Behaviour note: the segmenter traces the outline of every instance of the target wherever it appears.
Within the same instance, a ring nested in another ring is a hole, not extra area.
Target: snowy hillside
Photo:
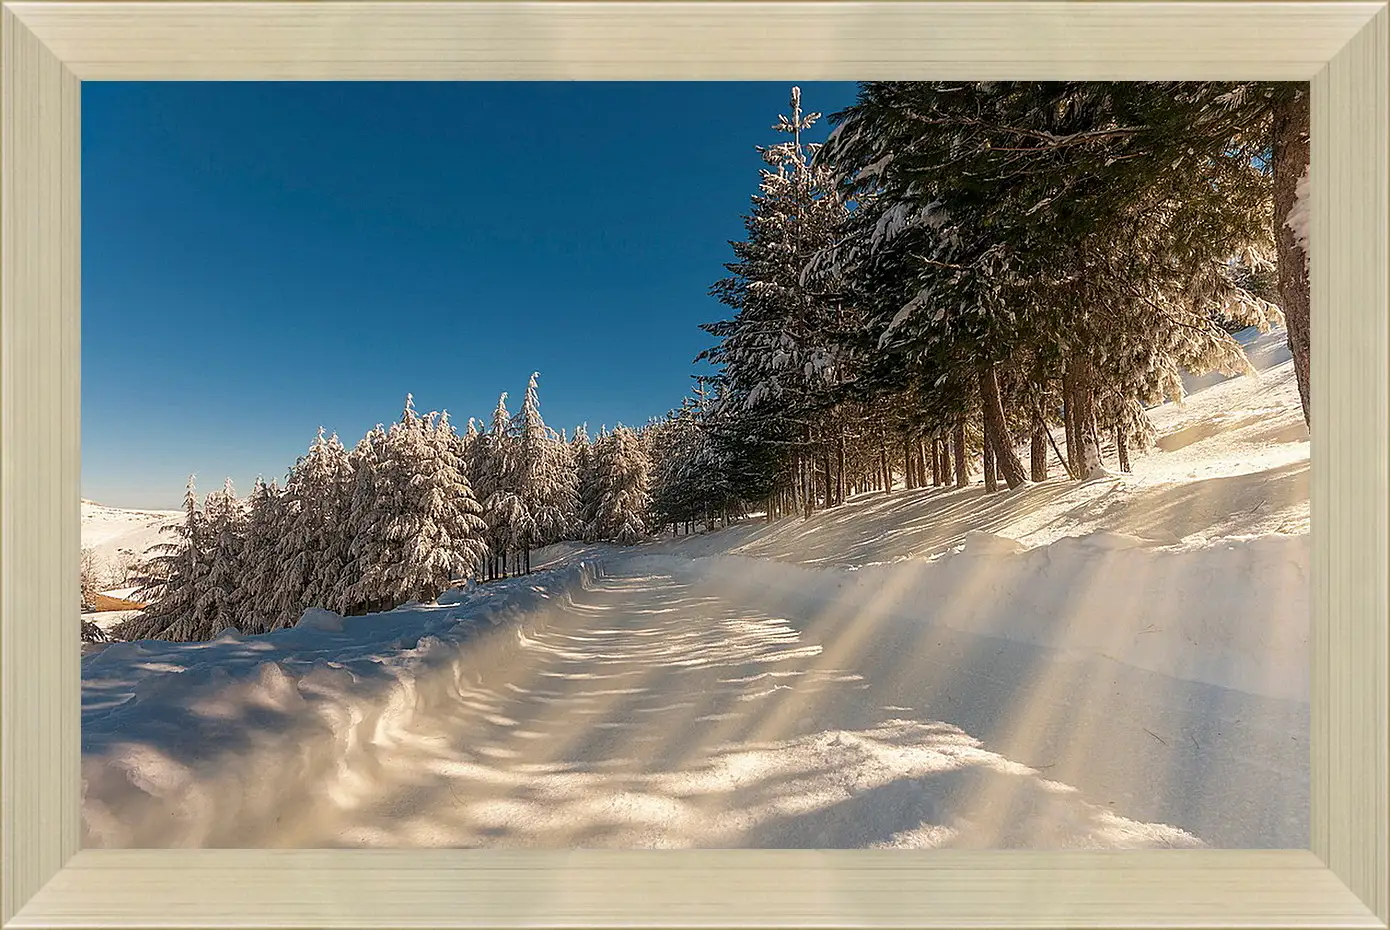
[[[1200,384],[1186,403],[1153,409],[1159,447],[1135,457],[1133,474],[1075,483],[1060,479],[992,495],[978,486],[866,494],[805,520],[751,521],[722,531],[628,548],[561,544],[533,555],[541,573],[447,593],[439,603],[350,619],[312,610],[295,630],[187,644],[148,641],[110,646],[83,660],[84,843],[96,846],[1156,847],[1301,847],[1308,833],[1308,438],[1279,332],[1244,340],[1259,375]],[[129,540],[169,515],[154,514],[129,519]]]
[[[855,565],[906,558],[930,558],[962,545],[970,532],[991,533],[1036,546],[1101,529],[1167,544],[1201,545],[1207,540],[1272,533],[1307,533],[1309,435],[1301,416],[1298,393],[1283,329],[1261,335],[1252,330],[1240,333],[1256,375],[1195,380],[1196,391],[1182,404],[1167,403],[1148,412],[1158,431],[1157,447],[1147,454],[1133,453],[1134,473],[1081,483],[1066,480],[1055,459],[1050,462],[1055,478],[1014,493],[987,495],[979,482],[960,490],[925,489],[865,494],[842,507],[815,512],[809,520],[784,520],[770,526],[755,521],[701,537],[658,544],[687,553],[732,553],[799,562]]]
[[[170,540],[169,534],[162,532],[162,528],[178,522],[184,516],[178,511],[144,510],[129,510],[109,507],[84,499],[81,503],[81,533],[82,547],[93,551],[102,583],[116,589],[121,589],[126,567],[144,556],[149,547]]]

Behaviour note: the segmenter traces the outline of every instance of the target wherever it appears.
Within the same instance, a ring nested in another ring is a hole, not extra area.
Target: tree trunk
[[[834,505],[833,496],[833,486],[830,456],[828,452],[823,455],[823,464],[825,472],[824,479],[825,509],[829,509]]]
[[[911,450],[911,441],[905,433],[903,441],[904,474],[905,490],[911,490],[916,488],[915,478]]]
[[[956,424],[954,439],[955,474],[957,488],[965,487],[969,479],[967,467],[966,440],[966,430],[964,417]]]
[[[887,494],[891,491],[890,468],[886,443],[881,437],[880,450],[880,471],[879,478],[883,492]]]
[[[931,460],[931,479],[933,487],[940,487],[942,483],[941,464],[936,439],[930,440]]]
[[[988,493],[993,493],[998,490],[993,447],[988,438],[983,445],[982,455],[985,486]]]
[[[1086,478],[1102,466],[1096,421],[1093,384],[1089,365],[1085,359],[1075,358],[1069,360],[1070,377],[1066,379],[1070,385],[1071,390],[1068,396],[1068,409],[1072,419],[1072,431],[1075,436],[1069,446],[1069,459],[1074,458],[1074,447],[1076,451],[1075,457],[1074,478]]]
[[[1128,446],[1125,431],[1123,426],[1117,426],[1115,429],[1115,439],[1117,454],[1118,466],[1121,471],[1127,473],[1131,472],[1130,462],[1128,452]]]
[[[1047,481],[1048,476],[1047,448],[1048,439],[1046,426],[1042,418],[1036,414],[1031,439],[1031,480],[1035,482]]]
[[[1078,450],[1078,443],[1076,429],[1075,406],[1072,400],[1072,380],[1069,374],[1065,371],[1062,381],[1063,405],[1063,413],[1067,454],[1066,460],[1064,464],[1070,478],[1076,479],[1079,473]]]
[[[845,433],[843,429],[838,434],[837,505],[844,504],[847,495],[846,458],[847,460]]]
[[[1309,146],[1310,106],[1308,85],[1302,85],[1297,89],[1284,89],[1285,99],[1278,104],[1273,114],[1272,133],[1272,161],[1274,216],[1279,290],[1305,421],[1309,424],[1310,406],[1309,383],[1309,320],[1310,297],[1307,257],[1294,232],[1285,222],[1297,203],[1297,185],[1300,178],[1309,168]]]
[[[980,386],[987,446],[993,447],[993,457],[1000,474],[1009,488],[1014,489],[1024,484],[1026,480],[1022,464],[1010,442],[999,390],[998,376],[995,365],[981,365],[980,372]]]

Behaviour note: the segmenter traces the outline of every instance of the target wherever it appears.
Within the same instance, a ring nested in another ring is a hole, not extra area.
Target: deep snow
[[[1151,411],[1161,438],[1155,452],[1135,456],[1135,473],[1074,484],[1060,479],[993,496],[977,488],[868,494],[830,512],[624,549],[562,545],[539,555],[542,573],[447,595],[444,602],[355,619],[314,611],[295,630],[198,644],[120,643],[84,659],[84,843],[117,846],[667,846],[1304,847],[1308,829],[1308,443],[1282,333],[1245,335],[1257,377],[1194,380],[1191,400]]]

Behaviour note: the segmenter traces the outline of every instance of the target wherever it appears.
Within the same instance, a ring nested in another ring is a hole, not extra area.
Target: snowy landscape
[[[284,478],[201,494],[191,478],[182,510],[131,510],[83,500],[83,845],[98,847],[1304,848],[1309,835],[1309,436],[1307,406],[1306,162],[1290,166],[1285,85],[967,85],[868,83],[823,147],[800,139],[818,121],[793,90],[733,260],[713,290],[730,315],[706,326],[714,369],[677,408],[642,425],[556,430],[542,418],[542,376],[532,375],[513,414],[503,393],[490,419],[454,421],[407,396],[400,416],[349,445],[323,428]],[[1203,134],[1167,143],[1186,115],[1202,114]]]

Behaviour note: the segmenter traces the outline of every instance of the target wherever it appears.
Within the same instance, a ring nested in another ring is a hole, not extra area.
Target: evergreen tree
[[[268,598],[268,608],[273,628],[294,624],[306,608],[313,606],[332,608],[338,599],[340,579],[350,540],[344,532],[344,507],[347,490],[347,455],[335,436],[327,440],[321,426],[311,446],[290,471],[282,504],[282,530],[275,547],[278,575]]]
[[[341,598],[340,586],[343,569],[349,559],[352,540],[349,530],[351,501],[355,485],[355,476],[351,457],[335,432],[318,449],[319,462],[309,483],[318,490],[316,520],[311,524],[315,533],[313,567],[305,593],[305,606],[331,609]]]
[[[761,172],[759,192],[745,221],[746,240],[732,244],[736,260],[726,266],[731,275],[715,284],[712,293],[735,312],[734,318],[701,326],[719,342],[697,358],[719,366],[720,403],[731,416],[747,420],[740,430],[747,439],[765,438],[771,453],[757,457],[769,463],[775,473],[763,476],[763,485],[795,472],[809,510],[811,466],[827,437],[819,435],[825,411],[839,399],[847,362],[841,351],[847,340],[837,339],[849,316],[835,274],[806,275],[811,258],[834,245],[849,211],[836,192],[835,176],[812,162],[817,146],[803,144],[800,137],[821,115],[802,112],[799,88],[792,88],[790,117],[782,115],[774,129],[791,137],[788,141],[758,149],[768,166]]]
[[[534,527],[517,483],[520,472],[518,465],[517,439],[506,404],[507,396],[505,392],[500,395],[489,430],[479,437],[480,497],[483,503],[483,518],[488,528],[488,540],[492,558],[492,576],[505,575],[509,570],[509,556],[521,552],[525,540],[534,535]]]
[[[207,574],[194,614],[202,616],[197,625],[215,635],[228,627],[241,629],[241,597],[245,567],[243,553],[246,528],[246,510],[236,495],[229,477],[223,488],[208,495],[204,504],[204,522],[207,532]]]
[[[592,528],[593,538],[629,546],[647,537],[649,463],[640,439],[629,429],[620,425],[596,445],[594,466],[598,487],[597,507]]]
[[[408,394],[402,418],[383,432],[379,427],[358,465],[360,497],[356,521],[358,533],[350,549],[349,569],[355,577],[345,597],[355,610],[386,610],[409,601],[431,602],[454,581],[473,574],[484,554],[483,522],[455,449],[455,437],[446,417],[418,416]]]
[[[135,569],[135,597],[146,604],[140,613],[117,625],[113,632],[120,639],[170,638],[169,632],[195,614],[200,597],[201,582],[206,575],[203,546],[207,534],[203,528],[203,516],[199,507],[194,476],[189,476],[183,501],[184,519],[182,523],[168,525],[162,529],[177,536],[176,541],[158,544],[150,548],[151,555]]]
[[[273,599],[280,573],[278,543],[284,531],[284,499],[275,481],[267,483],[258,477],[248,503],[242,578],[238,598],[240,606],[240,622],[237,626],[245,633],[262,633],[274,628],[277,618]]]
[[[389,558],[385,535],[388,522],[400,503],[392,485],[391,464],[388,459],[387,432],[379,423],[360,440],[350,455],[352,484],[347,506],[348,554],[337,585],[337,611],[346,614],[366,613],[389,603],[390,595],[385,585],[377,584],[376,574]]]
[[[529,381],[523,405],[513,425],[513,451],[511,484],[528,516],[518,542],[527,561],[531,547],[545,545],[563,539],[572,531],[578,508],[577,477],[567,448],[545,424],[540,414],[537,387],[538,374],[534,372]]]
[[[570,442],[577,480],[577,492],[578,508],[576,525],[572,535],[574,539],[592,540],[591,530],[597,510],[599,489],[594,463],[594,445],[589,436],[585,424],[576,427],[574,436]]]

